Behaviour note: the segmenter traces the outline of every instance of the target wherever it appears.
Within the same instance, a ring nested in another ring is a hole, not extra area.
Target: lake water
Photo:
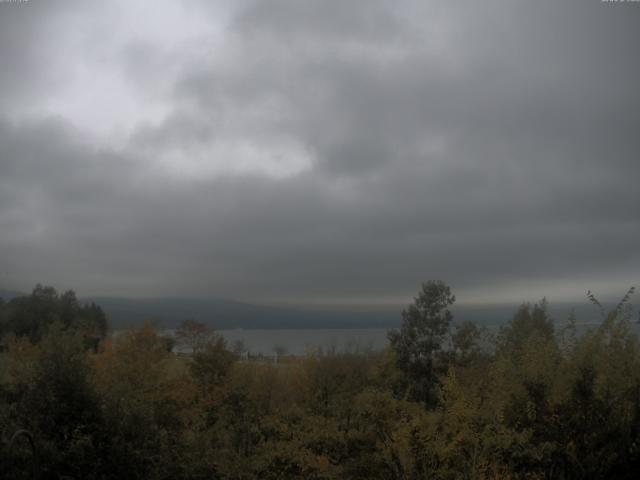
[[[226,339],[228,348],[233,349],[235,342],[242,341],[247,351],[253,355],[273,355],[275,347],[282,347],[287,354],[301,355],[319,348],[328,349],[334,348],[338,351],[350,351],[366,349],[381,350],[388,345],[387,334],[389,330],[381,328],[373,328],[369,329],[229,329],[216,331]],[[600,322],[587,322],[576,325],[578,336],[588,330],[597,328]],[[500,324],[483,325],[488,336],[497,334]],[[635,334],[640,334],[640,325],[634,322],[631,327]],[[166,330],[160,333],[172,335],[175,330]],[[557,323],[556,327],[558,334],[563,325]],[[489,341],[486,337],[485,341]]]
[[[217,330],[226,340],[229,348],[233,348],[235,341],[242,341],[249,352],[255,354],[272,355],[275,347],[283,347],[288,354],[301,355],[318,348],[336,348],[339,352],[348,349],[362,348],[383,349],[387,344],[387,329],[299,329],[257,330],[233,329],[231,330]]]

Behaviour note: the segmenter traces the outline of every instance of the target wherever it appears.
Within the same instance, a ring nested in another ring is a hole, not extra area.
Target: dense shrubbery
[[[100,342],[99,349],[88,348],[86,339],[106,331],[98,307],[83,307],[68,301],[69,295],[38,287],[31,298],[15,300],[0,307],[4,335],[0,357],[0,428],[5,434],[21,427],[29,429],[36,438],[44,476],[84,479],[128,478],[161,479],[384,479],[533,478],[635,478],[640,468],[640,344],[631,329],[630,316],[623,303],[605,317],[599,327],[577,336],[574,318],[557,330],[547,314],[545,303],[521,307],[490,343],[474,324],[452,325],[447,308],[455,300],[444,283],[428,282],[403,316],[403,327],[390,335],[390,346],[383,352],[320,352],[274,365],[238,362],[220,337],[188,324],[196,350],[193,358],[176,357],[150,325]],[[6,470],[13,460],[3,448],[2,464]],[[21,474],[16,467],[4,476]],[[62,307],[71,304],[72,315]]]

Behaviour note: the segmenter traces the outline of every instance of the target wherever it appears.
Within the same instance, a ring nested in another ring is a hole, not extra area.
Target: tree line
[[[72,291],[60,294],[50,287],[37,286],[31,295],[0,304],[0,430],[5,440],[0,449],[0,478],[28,478],[35,460],[42,478],[103,479],[490,479],[557,479],[635,478],[640,470],[640,345],[633,329],[630,301],[633,288],[613,310],[607,313],[592,294],[589,299],[603,312],[601,325],[579,334],[575,316],[558,325],[549,317],[546,302],[522,305],[495,336],[470,322],[454,323],[450,308],[456,299],[445,282],[424,282],[413,302],[403,312],[400,328],[389,332],[389,345],[382,351],[320,349],[303,357],[288,357],[277,365],[240,362],[221,336],[194,321],[184,323],[178,331],[179,340],[190,344],[195,354],[189,359],[171,354],[172,344],[149,325],[110,337],[104,312],[97,305],[80,305]],[[9,451],[7,436],[23,428],[33,436],[37,460],[25,439]]]

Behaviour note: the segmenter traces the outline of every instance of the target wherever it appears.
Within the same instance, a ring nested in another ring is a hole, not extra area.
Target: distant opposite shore
[[[224,299],[184,298],[137,298],[102,296],[79,298],[84,303],[95,302],[106,312],[111,328],[115,330],[139,327],[147,320],[160,329],[174,328],[184,319],[193,319],[217,330],[279,330],[390,329],[400,326],[402,308],[377,307],[356,309],[334,308],[321,308],[263,305]],[[512,303],[487,305],[483,304],[473,305],[456,304],[452,308],[455,322],[469,320],[484,326],[500,326],[511,318],[520,304]],[[580,302],[549,302],[550,316],[559,324],[563,324],[573,310],[578,324],[597,324],[600,320],[599,313],[586,298]],[[21,292],[0,289],[0,297],[6,301],[17,296],[28,295]],[[533,303],[541,299],[529,299]]]

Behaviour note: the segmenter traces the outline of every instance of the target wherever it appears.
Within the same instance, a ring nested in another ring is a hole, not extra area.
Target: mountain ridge
[[[217,329],[346,329],[395,328],[400,326],[402,308],[391,310],[387,308],[365,308],[356,310],[341,308],[315,308],[311,307],[266,305],[219,298],[177,297],[159,297],[139,298],[112,296],[88,296],[78,298],[83,303],[96,303],[106,312],[112,329],[134,328],[148,321],[160,328],[174,328],[185,319],[195,320]],[[502,325],[511,318],[520,304],[514,302],[495,305],[453,305],[454,323],[470,319],[480,325]],[[574,310],[578,323],[595,324],[601,320],[598,310],[586,300],[582,302],[556,302],[549,305],[550,315],[560,327]],[[6,301],[27,294],[10,290],[0,290],[0,297]]]

